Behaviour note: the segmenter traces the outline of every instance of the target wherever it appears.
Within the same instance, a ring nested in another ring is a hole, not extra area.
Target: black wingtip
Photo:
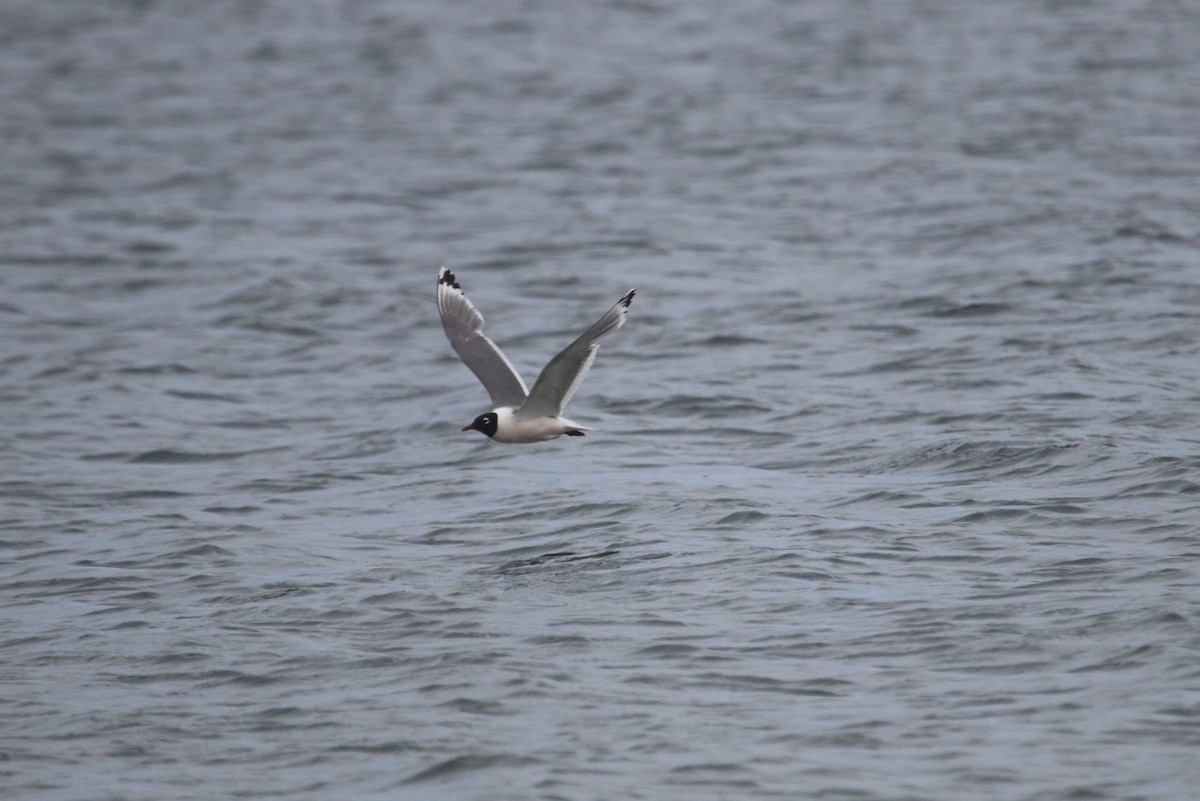
[[[637,290],[636,288],[630,290],[627,294],[623,296],[619,302],[624,308],[628,309],[633,300]]]
[[[461,289],[461,288],[452,271],[443,266],[439,274],[438,285],[447,285],[454,289]]]

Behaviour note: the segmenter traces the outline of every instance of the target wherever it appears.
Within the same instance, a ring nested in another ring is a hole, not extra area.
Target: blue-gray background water
[[[18,799],[910,799],[1184,799],[1200,777],[1200,5],[1162,0],[1062,2],[529,0],[368,2],[5,0],[0,14],[0,797]],[[459,427],[487,408],[485,394],[448,348],[432,300],[440,264],[451,265],[526,378],[632,285],[640,288],[626,327],[608,340],[569,412],[592,433],[533,446],[499,446]]]

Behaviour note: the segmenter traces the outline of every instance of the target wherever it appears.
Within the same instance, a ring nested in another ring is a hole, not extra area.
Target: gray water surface
[[[0,15],[0,797],[16,799],[777,799],[1093,801],[1191,798],[1200,779],[1200,81],[1200,6],[1168,2],[632,2],[6,1]],[[518,448],[458,430],[487,407],[485,394],[448,348],[432,300],[438,265],[451,265],[525,379],[632,285],[640,288],[626,327],[608,340],[569,412],[590,435]]]

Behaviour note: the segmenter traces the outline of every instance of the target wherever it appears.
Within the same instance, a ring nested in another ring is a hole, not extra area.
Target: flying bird
[[[453,272],[443,266],[438,273],[437,302],[444,330],[458,356],[483,384],[493,404],[492,410],[478,416],[461,430],[477,430],[500,443],[527,443],[553,439],[562,435],[583,436],[588,429],[562,416],[562,411],[574,394],[594,360],[600,340],[623,325],[637,289],[631,289],[594,324],[558,354],[544,367],[530,391],[513,365],[494,342],[482,332],[484,318],[464,293]]]

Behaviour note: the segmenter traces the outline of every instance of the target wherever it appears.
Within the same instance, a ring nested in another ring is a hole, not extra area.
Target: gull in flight
[[[462,429],[479,431],[498,442],[525,443],[554,439],[562,435],[583,436],[586,428],[562,416],[562,411],[574,394],[594,360],[600,340],[623,325],[637,289],[631,289],[594,324],[558,354],[544,367],[530,391],[513,365],[494,342],[481,331],[485,320],[464,293],[453,272],[443,266],[438,274],[437,303],[444,330],[453,348],[466,366],[475,374],[489,394],[494,408],[476,418]]]

